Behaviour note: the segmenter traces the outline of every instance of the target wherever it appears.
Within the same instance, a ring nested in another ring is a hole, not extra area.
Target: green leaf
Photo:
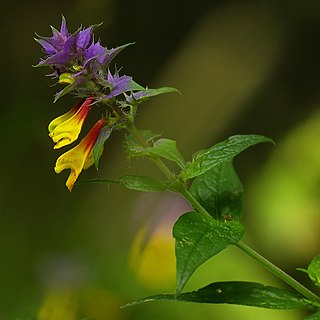
[[[308,274],[309,278],[313,281],[316,286],[320,286],[320,256],[315,256],[309,265],[307,269],[308,270],[301,268],[297,268],[297,270],[302,271]]]
[[[128,84],[127,89],[127,91],[138,91],[146,89],[139,84],[133,80],[130,80],[132,81]]]
[[[244,234],[244,226],[237,221],[220,222],[195,212],[190,212],[179,217],[174,226],[173,231],[173,235],[175,239],[176,264],[177,274],[177,279],[176,292],[180,293],[183,288],[195,270],[206,261],[223,250],[230,245],[238,243]]]
[[[259,283],[247,282],[219,282],[211,284],[196,291],[177,294],[161,294],[152,296],[126,304],[126,307],[152,301],[167,300],[171,300],[187,302],[220,304],[232,304],[249,306],[262,308],[283,310],[288,309],[303,309],[309,307],[309,304],[307,299],[300,295],[286,290],[264,285]]]
[[[139,134],[146,142],[150,143],[157,138],[161,136],[161,134],[158,134],[154,133],[150,130],[139,130]],[[126,142],[129,148],[129,152],[131,149],[136,150],[134,149],[142,146],[136,141],[136,140],[132,134],[127,134],[126,137]]]
[[[145,176],[141,176],[127,175],[120,178],[119,181],[122,186],[126,188],[135,190],[139,191],[148,192],[164,191],[167,189],[167,185],[163,182],[157,180],[151,177]]]
[[[95,143],[93,147],[93,151],[94,161],[97,171],[98,169],[99,161],[102,154],[104,148],[104,144],[106,140],[110,137],[113,127],[110,127],[109,125],[105,125],[101,130]]]
[[[165,191],[167,188],[167,184],[163,182],[157,180],[151,177],[146,176],[126,175],[117,179],[103,178],[99,178],[87,179],[79,182],[76,184],[85,184],[89,183],[102,184],[107,184],[114,183],[119,184],[124,187],[129,189],[146,192],[150,192]]]
[[[143,90],[143,93],[140,99],[139,97],[137,100],[145,100],[152,97],[162,94],[168,93],[179,92],[178,90],[172,87],[160,87],[162,88],[151,89],[147,89]]]
[[[185,161],[184,159],[178,150],[176,145],[176,141],[162,138],[156,141],[153,146],[152,149],[151,153],[162,157],[168,160],[170,160],[175,162],[182,168],[186,167],[185,166]]]
[[[206,150],[202,150],[194,154],[192,160],[181,173],[180,175],[183,180],[191,179],[202,174],[216,166],[226,161],[231,160],[237,155],[249,147],[259,143],[266,142],[273,142],[272,140],[266,137],[259,135],[237,135],[230,137],[226,140],[219,143]]]
[[[111,183],[118,184],[120,184],[120,181],[118,179],[104,178],[90,178],[92,179],[87,179],[78,181],[77,180],[76,185],[87,184],[107,184],[107,185]]]
[[[136,146],[130,149],[131,155],[135,156],[146,157],[150,157],[159,156],[164,158],[168,160],[176,162],[180,167],[180,168],[184,168],[185,166],[185,161],[184,159],[178,150],[176,145],[176,141],[162,138],[154,142],[153,146],[145,148],[140,146]]]
[[[320,320],[320,311],[318,312],[317,312],[308,316],[302,319],[305,320]]]
[[[240,220],[242,212],[242,201],[243,187],[233,166],[232,161],[227,161],[214,167],[203,174],[195,178],[190,187],[190,192],[197,200],[215,219],[224,221],[225,220]]]

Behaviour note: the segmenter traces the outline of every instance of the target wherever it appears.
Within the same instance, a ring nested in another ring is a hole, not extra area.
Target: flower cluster
[[[71,144],[78,139],[84,122],[92,108],[98,106],[104,106],[104,115],[96,123],[87,135],[83,138],[79,144],[59,157],[54,170],[58,173],[65,169],[70,169],[71,171],[66,183],[67,187],[71,191],[81,171],[94,164],[97,166],[105,143],[112,130],[126,128],[127,121],[133,121],[138,105],[143,101],[153,96],[167,92],[176,91],[172,88],[148,89],[136,83],[130,76],[120,75],[118,70],[111,71],[110,64],[117,54],[132,43],[109,49],[102,46],[99,40],[95,42],[93,31],[98,25],[94,25],[87,28],[80,27],[73,33],[69,33],[66,20],[63,16],[60,30],[52,27],[52,37],[38,37],[34,39],[41,45],[45,55],[36,66],[46,66],[52,69],[50,76],[65,87],[55,95],[55,101],[69,93],[74,94],[80,101],[69,111],[50,122],[48,129],[50,138],[55,142],[54,150]]]
[[[112,90],[114,96],[133,89],[139,90],[144,88],[134,83],[131,77],[125,76],[121,77],[117,74],[114,78],[110,73],[108,68],[111,61],[117,54],[131,43],[114,48],[108,49],[102,46],[99,41],[95,42],[93,34],[94,26],[86,28],[80,27],[75,33],[69,33],[67,26],[66,20],[63,16],[60,31],[52,27],[52,37],[40,37],[35,39],[42,47],[46,56],[40,60],[37,66],[46,66],[50,67],[54,70],[50,75],[54,78],[58,78],[58,82],[62,84],[68,84],[65,88],[56,94],[55,100],[68,93],[77,90],[78,96],[85,97],[89,95],[94,91],[96,94],[101,93],[100,101],[102,96],[109,97]],[[103,94],[109,88],[109,94]]]

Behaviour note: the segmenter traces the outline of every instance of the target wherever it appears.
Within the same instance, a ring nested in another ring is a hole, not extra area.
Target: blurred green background
[[[49,24],[59,28],[62,14],[67,18],[69,30],[74,31],[82,22],[83,26],[104,22],[95,32],[104,46],[111,47],[134,41],[135,45],[128,48],[117,57],[117,66],[141,84],[148,87],[171,86],[178,88],[183,94],[157,97],[143,105],[138,115],[138,127],[164,133],[164,137],[175,139],[187,159],[198,149],[205,148],[230,135],[255,133],[269,136],[277,142],[277,146],[263,145],[251,149],[237,158],[236,165],[245,187],[245,204],[246,242],[308,286],[309,282],[305,275],[296,271],[295,267],[306,267],[314,255],[319,254],[320,198],[320,59],[320,1],[214,1],[210,0],[188,1],[153,0],[19,1],[2,3],[1,29],[2,33],[1,70],[2,105],[0,111],[1,139],[3,147],[1,154],[0,231],[1,254],[0,273],[0,319],[76,320],[81,319],[139,320],[148,319],[299,319],[304,315],[297,311],[274,311],[234,306],[218,306],[159,302],[126,309],[119,309],[125,302],[151,294],[174,291],[174,258],[171,228],[178,215],[187,211],[189,206],[174,194],[144,194],[124,190],[117,186],[85,185],[77,187],[70,194],[64,185],[68,172],[55,175],[53,168],[60,151],[54,151],[47,133],[47,123],[75,105],[72,97],[63,98],[53,105],[53,94],[58,90],[45,75],[49,70],[32,68],[41,56],[40,46],[33,40],[35,33],[45,36],[50,35]],[[231,280],[257,281],[279,286],[284,286],[235,248],[230,248],[205,264],[195,273],[186,289],[192,290],[214,281]],[[116,133],[107,143],[98,173],[92,167],[80,177],[114,177],[126,173],[156,173],[148,162],[125,159],[122,134]]]

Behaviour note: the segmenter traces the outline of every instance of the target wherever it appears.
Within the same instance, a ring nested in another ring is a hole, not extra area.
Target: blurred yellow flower
[[[137,233],[131,248],[131,267],[135,272],[138,279],[147,287],[151,289],[160,289],[158,288],[166,289],[170,288],[175,282],[175,264],[174,241],[166,225],[159,225],[148,240],[145,246],[143,245],[146,236],[146,232],[145,228],[141,228],[138,233]]]
[[[46,297],[39,311],[37,320],[76,320],[78,305],[78,300],[76,294],[70,290],[63,291],[54,291],[49,293]]]

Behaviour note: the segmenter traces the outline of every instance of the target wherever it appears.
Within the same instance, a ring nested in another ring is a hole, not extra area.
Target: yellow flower
[[[54,149],[57,149],[70,144],[75,141],[78,137],[81,131],[83,123],[87,116],[91,105],[94,100],[91,96],[88,99],[82,100],[73,108],[68,112],[51,121],[48,127],[49,135],[52,139],[55,144]]]
[[[71,191],[75,182],[83,169],[86,169],[91,166],[94,162],[93,152],[92,149],[96,141],[101,130],[108,122],[104,119],[100,119],[93,127],[87,135],[86,137],[81,140],[79,144],[70,150],[63,154],[57,159],[55,169],[54,167],[56,173],[59,173],[65,169],[71,169],[70,174],[66,182],[67,188]]]

